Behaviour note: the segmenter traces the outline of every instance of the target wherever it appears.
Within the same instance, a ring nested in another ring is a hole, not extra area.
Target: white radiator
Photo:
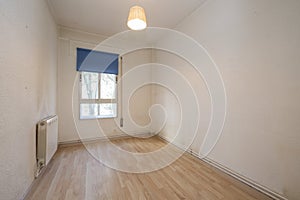
[[[37,126],[36,139],[36,149],[37,167],[37,171],[36,176],[38,176],[42,168],[47,165],[55,153],[57,149],[58,145],[58,118],[56,115],[44,119],[39,122],[38,122]]]

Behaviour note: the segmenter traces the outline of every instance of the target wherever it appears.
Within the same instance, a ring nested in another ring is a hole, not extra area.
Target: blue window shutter
[[[97,73],[101,73],[118,74],[118,66],[119,62],[118,59],[119,55],[117,54],[110,53],[97,51],[89,50],[87,49],[77,48],[77,65],[76,67],[77,71],[92,72]]]

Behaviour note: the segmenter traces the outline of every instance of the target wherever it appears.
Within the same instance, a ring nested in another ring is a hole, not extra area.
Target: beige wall
[[[195,67],[182,57],[166,51],[165,50],[153,50],[153,58],[155,63],[163,64],[160,68],[154,69],[152,71],[152,78],[154,82],[161,82],[170,87],[154,85],[152,87],[152,103],[161,105],[164,109],[166,114],[162,115],[156,114],[156,122],[152,127],[154,133],[158,131],[160,136],[182,148],[197,154],[200,156],[200,150],[205,142],[205,137],[208,132],[209,125],[212,114],[211,97],[207,88],[207,84],[200,73],[196,69]],[[160,69],[165,66],[166,66],[175,71],[177,73],[169,73],[163,74],[163,70]],[[157,124],[162,124],[164,120],[166,120],[163,129],[159,131],[159,127]],[[182,89],[182,85],[188,82],[189,87],[185,89]],[[181,129],[182,125],[187,125],[190,129]],[[184,115],[182,114],[188,110],[188,114]],[[192,102],[195,97],[196,103]],[[181,77],[177,77],[179,73]],[[194,98],[191,94],[195,94]],[[180,95],[181,92],[184,95]],[[196,118],[199,120],[194,120]]]
[[[100,50],[123,54],[123,70],[124,78],[122,86],[123,90],[123,99],[129,99],[129,105],[126,101],[122,102],[123,106],[124,120],[124,126],[121,131],[119,126],[120,118],[120,98],[119,101],[119,108],[118,117],[114,119],[84,120],[79,120],[78,86],[78,72],[76,72],[76,47],[93,49],[106,39],[104,36],[82,32],[61,27],[60,30],[59,46],[58,69],[58,113],[60,118],[59,129],[59,142],[68,142],[81,139],[84,140],[88,140],[107,136],[111,137],[116,136],[123,135],[124,131],[130,134],[141,134],[150,132],[149,128],[146,126],[149,122],[148,111],[150,104],[151,87],[143,87],[137,90],[132,96],[132,98],[125,98],[131,96],[131,91],[128,90],[128,86],[133,82],[127,75],[133,69],[141,64],[147,63],[151,61],[151,50],[140,50],[124,54],[122,50],[111,47],[101,47]],[[146,73],[138,74],[138,77],[147,80],[151,80],[151,73]],[[129,123],[130,117],[134,120],[136,124]],[[127,110],[130,106],[130,115],[126,115]]]
[[[45,1],[37,0],[30,0],[26,1],[16,0],[0,1],[0,11],[1,15],[0,20],[0,42],[1,46],[0,55],[0,66],[1,70],[0,77],[0,166],[0,199],[13,200],[21,199],[32,182],[34,178],[34,173],[36,169],[35,150],[35,125],[41,119],[50,115],[56,114],[57,62],[57,32],[56,25],[49,11]]]
[[[206,134],[211,114],[210,97],[205,84],[200,74],[195,69],[195,68],[184,59],[176,55],[166,51],[158,50],[153,50],[153,58],[155,62],[170,67],[183,77],[190,85],[192,87],[187,89],[190,91],[182,91],[179,86],[184,84],[183,79],[178,79],[177,74],[169,73],[162,76],[162,72],[161,69],[156,70],[152,70],[152,78],[154,82],[163,83],[170,86],[169,88],[157,85],[153,85],[152,92],[152,103],[161,105],[164,108],[167,115],[156,115],[156,123],[152,128],[154,132],[159,131],[159,126],[157,124],[162,124],[164,120],[166,120],[165,125],[160,132],[160,136],[161,136],[169,141],[172,141],[181,147],[198,152]],[[187,124],[190,128],[194,122],[194,121],[190,119],[195,117],[191,111],[187,116],[188,118],[180,120],[183,115],[181,109],[185,109],[197,111],[196,105],[194,105],[188,95],[191,92],[195,92],[195,96],[199,107],[199,122],[197,132],[194,132],[192,129],[188,130],[180,130],[181,122]],[[190,142],[184,144],[184,139],[187,138],[187,135],[191,136]],[[180,98],[177,96],[180,92],[181,91],[185,94]],[[176,87],[180,90],[176,92]],[[194,91],[190,90],[194,87]]]
[[[141,82],[151,82],[151,69],[143,66],[146,63],[152,63],[152,51],[149,49],[142,49],[129,52],[122,56],[123,58],[123,63],[122,88],[123,92],[122,101],[122,106],[124,122],[124,126],[122,130],[131,135],[138,134],[144,134],[150,133],[150,128],[151,120],[149,114],[149,110],[152,104],[151,99],[151,93],[152,89],[151,85],[140,85],[138,80],[141,80]],[[138,70],[140,69],[146,69],[144,70]]]
[[[224,129],[220,139],[208,158],[253,182],[290,199],[299,199],[300,170],[300,128],[299,124],[300,114],[300,69],[299,65],[300,39],[300,1],[293,1],[269,0],[265,1],[257,0],[212,0],[207,2],[200,8],[178,25],[176,29],[187,34],[195,39],[206,48],[218,66],[224,81],[227,95],[227,115]],[[176,61],[169,55],[160,54],[158,61],[171,64],[176,68],[183,64],[181,60]],[[200,131],[200,139],[193,144],[192,148],[195,152],[199,152],[202,136]],[[168,94],[162,93],[156,99],[168,99]],[[198,86],[198,92],[205,94],[206,90]],[[209,113],[204,112],[205,122],[209,120]]]

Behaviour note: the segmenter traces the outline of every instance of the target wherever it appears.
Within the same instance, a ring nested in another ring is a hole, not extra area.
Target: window
[[[116,88],[117,75],[113,74],[99,73],[81,72],[80,77],[80,85],[79,89],[80,101],[80,119],[86,119],[107,118],[113,118],[117,116],[117,86]]]

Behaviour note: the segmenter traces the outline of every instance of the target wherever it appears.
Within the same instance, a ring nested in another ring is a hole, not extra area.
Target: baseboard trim
[[[181,150],[185,152],[187,152],[192,153],[188,151],[188,148],[186,148],[182,145],[181,147],[180,145],[170,141],[167,137],[163,136],[158,134],[157,136],[161,139],[168,143],[173,145]]]
[[[246,184],[255,189],[263,193],[276,200],[288,200],[288,199],[277,193],[269,189],[262,185],[257,183],[250,179],[238,173],[237,173],[226,167],[211,159],[207,158],[202,158],[204,159],[199,158],[199,156],[195,155],[194,156],[202,160],[208,164],[214,167],[231,176]]]
[[[36,186],[40,181],[49,165],[50,165],[51,165],[53,161],[53,157],[52,157],[48,164],[48,165],[47,165],[42,168],[41,169],[41,170],[38,176],[35,176],[33,180],[30,185],[20,199],[22,200],[26,200],[28,196],[30,193],[31,191],[32,193],[32,189],[36,187]]]
[[[77,145],[93,143],[98,142],[102,142],[112,140],[125,139],[135,137],[142,138],[146,138],[154,136],[150,133],[143,133],[130,135],[123,133],[125,134],[120,134],[112,136],[102,137],[97,137],[85,139],[76,140],[66,141],[59,142],[58,144],[60,148],[72,146]]]
[[[288,199],[277,193],[269,189],[242,175],[238,173],[237,173],[230,169],[226,167],[211,159],[207,158],[202,158],[196,153],[190,150],[186,150],[183,148],[169,141],[169,139],[163,136],[159,135],[158,135],[161,139],[169,143],[170,143],[180,149],[203,161],[211,166],[216,168],[228,175],[240,181],[253,188],[270,197],[276,200],[288,200]]]

